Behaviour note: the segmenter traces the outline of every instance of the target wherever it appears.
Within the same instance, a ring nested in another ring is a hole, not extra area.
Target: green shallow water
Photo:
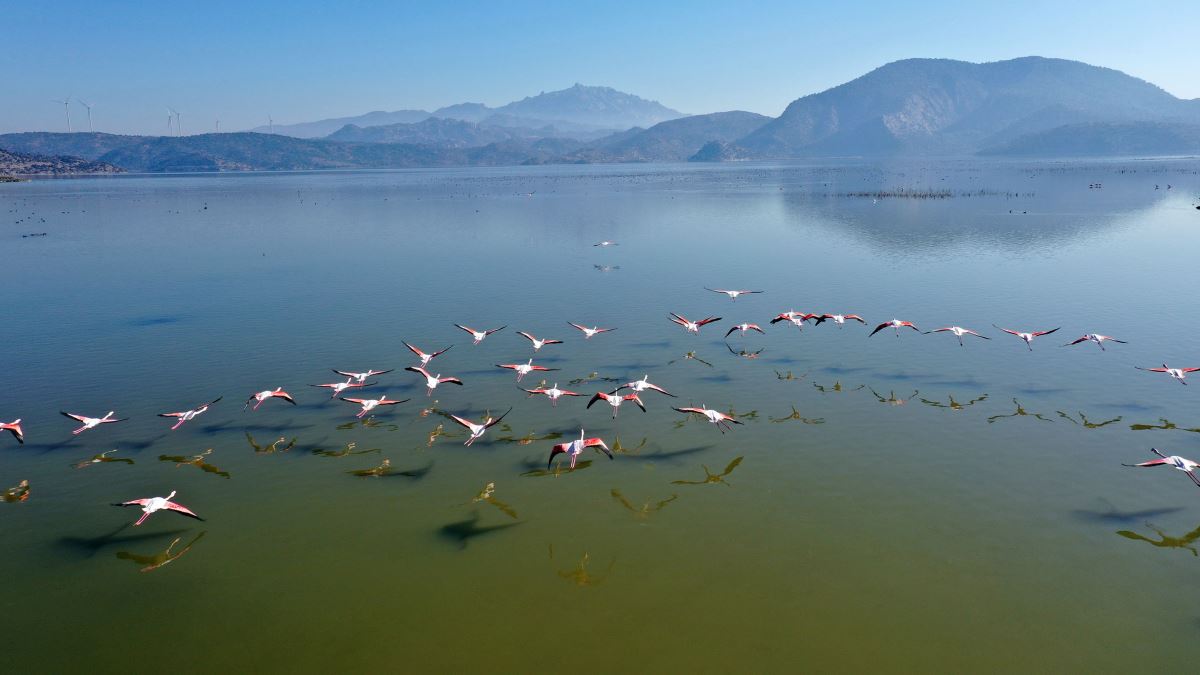
[[[1200,492],[1182,474],[1121,467],[1150,458],[1149,447],[1200,456],[1200,391],[1132,366],[1200,365],[1195,339],[1200,163],[1180,160],[1042,164],[964,163],[567,167],[397,172],[142,177],[27,182],[0,188],[0,278],[5,310],[0,419],[24,418],[27,444],[0,438],[0,487],[31,481],[28,501],[0,504],[0,648],[29,672],[105,672],[547,671],[1183,672],[1196,661],[1197,552],[1138,540],[1183,536],[1200,526]],[[565,340],[535,355],[549,383],[591,394],[608,383],[567,383],[593,373],[626,381],[645,374],[680,398],[644,393],[647,413],[625,404],[617,421],[585,399],[528,399],[496,365],[534,356],[517,330]],[[869,327],[765,325],[785,309],[861,313],[872,325],[898,316],[926,329],[954,323],[978,329],[992,340],[884,332],[868,339]],[[305,385],[336,381],[329,369],[397,368],[369,391],[414,399],[356,424],[354,408]],[[628,450],[571,473],[539,476],[554,440],[506,443],[498,438],[578,433],[580,427]],[[462,435],[427,440],[443,416],[419,414],[427,406],[477,419],[485,410],[513,412],[471,448]],[[464,379],[427,400],[401,339],[430,350],[454,344],[432,370]],[[136,513],[108,503],[174,491],[204,522],[160,513],[135,530]],[[738,412],[745,423],[727,434],[669,409],[693,403]],[[73,437],[59,409],[131,418]],[[282,384],[299,401],[242,412],[245,395]],[[220,395],[224,400],[176,432],[156,413],[189,408]],[[725,317],[693,337],[667,321],[667,312]],[[1028,349],[990,323],[1025,329],[1064,327]],[[230,478],[158,459],[211,449],[206,459]],[[1087,331],[1115,335],[1128,345],[1059,347]],[[475,347],[452,323],[508,328]],[[900,189],[950,192],[938,199],[851,196]],[[185,554],[156,570],[138,572],[175,540]],[[71,465],[112,448],[135,464]],[[376,466],[386,457],[399,475],[360,479],[347,472]],[[565,321],[619,328],[586,342]],[[763,324],[768,334],[729,337],[720,336],[742,320]],[[517,517],[472,498],[488,483]],[[702,286],[765,289],[734,303]],[[674,484],[718,472],[742,456],[723,484]],[[259,445],[296,438],[288,452],[255,453],[246,433]],[[353,442],[362,455],[322,457]]]

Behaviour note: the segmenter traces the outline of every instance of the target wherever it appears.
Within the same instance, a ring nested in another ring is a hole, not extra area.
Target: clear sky
[[[125,133],[165,133],[167,105],[180,110],[185,134],[212,130],[218,116],[224,132],[265,124],[269,113],[280,124],[404,108],[429,109],[468,100],[494,105],[578,83],[616,87],[691,114],[738,109],[776,116],[793,99],[845,82],[887,62],[910,57],[942,57],[982,62],[1031,55],[1073,59],[1126,71],[1183,98],[1200,98],[1200,2],[1017,1],[974,8],[961,0],[912,3],[881,2],[573,2],[310,2],[303,0],[248,2],[161,0],[143,2],[0,0],[0,132],[65,129],[63,105],[51,102],[69,95],[92,103],[96,130]],[[86,110],[73,100],[71,108],[75,130],[86,129]]]

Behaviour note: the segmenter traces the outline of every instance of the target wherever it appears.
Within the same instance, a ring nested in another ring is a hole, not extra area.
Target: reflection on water
[[[920,398],[921,403],[933,407],[947,409],[954,411],[960,411],[966,408],[987,400],[988,395],[984,394],[976,398],[971,399],[964,403],[956,401],[952,393],[949,397],[948,402],[944,403],[930,399]]]
[[[677,499],[679,495],[673,494],[668,498],[658,501],[648,500],[639,506],[634,506],[618,489],[613,488],[610,493],[613,498],[626,509],[632,513],[634,518],[641,521],[647,520],[652,514],[662,510],[669,504]]]
[[[316,448],[312,452],[313,454],[324,457],[337,458],[355,455],[374,453],[382,453],[382,448],[374,448],[358,450],[356,442],[348,442],[339,450],[328,450]]]
[[[1090,429],[1094,429],[1101,428],[1110,424],[1116,423],[1122,420],[1121,416],[1109,419],[1102,422],[1094,422],[1088,419],[1084,413],[1077,412],[1078,420],[1063,411],[1056,411],[1060,417],[1085,428]]]
[[[1196,433],[1200,433],[1200,427],[1194,428],[1188,428],[1180,427],[1164,418],[1159,418],[1159,424],[1131,424],[1130,429],[1135,431],[1148,430],[1178,430]]]
[[[178,551],[172,550],[182,539],[177,537],[163,551],[149,555],[142,555],[124,551],[115,553],[117,558],[130,561],[141,566],[140,572],[149,572],[160,568],[176,560],[188,552],[207,532],[202,531]]]
[[[89,459],[81,460],[72,465],[75,469],[80,469],[101,463],[122,463],[131,465],[135,463],[133,459],[127,458],[114,458],[107,456],[118,451],[118,449],[112,449],[93,456]]]
[[[996,415],[992,416],[987,419],[988,423],[993,423],[998,420],[1002,419],[1018,417],[1030,416],[1042,421],[1053,422],[1053,420],[1047,418],[1039,413],[1030,413],[1022,406],[1015,397],[1012,400],[1016,408],[1013,413]]]
[[[838,393],[858,391],[866,387],[866,385],[862,384],[848,389],[844,388],[840,381],[835,381],[834,385],[825,386],[814,382],[813,385],[816,390],[823,394],[832,393]]]
[[[286,452],[291,449],[296,445],[298,439],[294,437],[288,442],[286,438],[282,436],[271,443],[265,446],[258,444],[250,433],[246,431],[245,436],[247,441],[256,454],[272,454],[276,452]],[[282,447],[278,447],[285,442],[288,443]]]
[[[489,482],[485,486],[476,496],[472,498],[471,503],[476,503],[483,502],[495,507],[502,512],[514,519],[518,518],[516,511],[509,505],[496,499],[495,494],[495,482]]]
[[[699,485],[720,483],[730,487],[730,484],[724,479],[728,476],[741,464],[744,458],[743,456],[738,456],[729,462],[729,463],[721,473],[717,474],[712,472],[705,464],[701,466],[706,475],[704,479],[700,480],[675,480],[671,481],[672,484],[687,485]]]
[[[177,456],[159,455],[159,461],[175,463],[177,468],[187,465],[195,466],[205,472],[210,473],[226,478],[231,478],[230,473],[222,470],[204,460],[208,456],[214,451],[210,448],[198,454],[190,456]]]
[[[1130,540],[1143,541],[1160,548],[1181,548],[1190,551],[1193,556],[1200,557],[1200,552],[1191,544],[1200,538],[1200,526],[1180,537],[1173,537],[1168,535],[1162,530],[1148,523],[1147,527],[1157,534],[1158,539],[1153,539],[1144,535],[1128,530],[1119,530],[1115,533]]]
[[[572,584],[581,587],[597,586],[607,580],[616,562],[615,558],[611,560],[604,572],[600,574],[593,573],[588,570],[588,565],[590,558],[589,554],[585,552],[577,565],[573,568],[566,570],[559,570],[558,575]]]
[[[30,485],[28,480],[22,480],[15,486],[9,488],[0,494],[0,500],[9,503],[26,501],[30,495]]]
[[[769,418],[772,423],[780,423],[790,421],[800,421],[801,423],[810,425],[821,424],[825,422],[824,418],[810,418],[802,416],[796,407],[792,405],[790,414],[775,418],[776,417]]]
[[[871,388],[868,389],[880,403],[886,404],[892,406],[903,406],[909,401],[918,396],[918,391],[914,390],[913,393],[906,397],[899,397],[891,390],[886,398]]]

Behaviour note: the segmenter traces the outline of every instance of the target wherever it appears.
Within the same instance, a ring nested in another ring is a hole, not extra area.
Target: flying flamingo
[[[114,411],[110,411],[104,416],[100,418],[90,418],[85,416],[62,411],[61,414],[79,422],[83,425],[71,433],[77,435],[87,430],[94,428],[103,424],[113,423],[125,421],[128,418],[117,419],[113,419]]]
[[[648,381],[648,375],[644,375],[642,379],[628,382],[619,386],[615,391],[619,391],[622,389],[631,389],[636,393],[640,393],[647,390],[653,390],[669,396],[676,397],[661,387],[653,384]]]
[[[625,401],[632,401],[646,413],[646,409],[638,394],[636,393],[626,395],[612,394],[601,392],[597,392],[590,400],[586,407],[589,408],[598,400],[603,400],[612,406],[612,418],[616,419],[621,404]]]
[[[471,334],[473,339],[473,344],[476,345],[480,344],[486,337],[496,332],[498,332],[506,328],[506,325],[495,329],[481,331],[477,331],[468,327],[458,324],[453,324],[458,328]]]
[[[249,396],[244,407],[249,406],[250,402],[255,400],[255,404],[252,410],[257,410],[262,403],[267,400],[273,398],[280,398],[294,405],[297,405],[293,398],[285,391],[280,386],[273,390],[266,390],[255,393]]]
[[[1127,342],[1112,337],[1098,334],[1091,334],[1086,334],[1062,346],[1070,346],[1089,341],[1097,344],[1101,349],[1106,351],[1103,345],[1103,341],[1112,341],[1118,343],[1124,344]]]
[[[1138,369],[1151,372],[1158,372],[1165,373],[1178,381],[1184,385],[1188,384],[1185,380],[1186,374],[1200,371],[1200,368],[1169,368],[1165,362],[1161,368],[1146,368],[1134,366]],[[5,428],[1,424],[0,428]]]
[[[753,330],[763,334],[766,333],[757,324],[749,323],[744,323],[733,326],[725,335],[726,339],[735,331],[741,331],[741,336],[744,337],[747,331]]]
[[[705,287],[705,290],[726,295],[735,302],[739,296],[749,294],[759,294],[765,291],[753,290],[736,290],[716,289]]]
[[[19,444],[24,444],[23,431],[21,425],[22,420],[19,418],[11,422],[5,423],[0,423],[0,431],[9,431],[15,437]]]
[[[517,373],[517,382],[521,381],[523,377],[533,371],[547,371],[560,370],[556,368],[549,368],[532,364],[532,358],[525,364],[494,364],[498,367],[513,370]]]
[[[1003,328],[993,323],[994,327],[1004,332],[1018,337],[1026,343],[1030,351],[1032,351],[1031,344],[1034,338],[1054,333],[1062,327],[1057,327],[1053,329],[1045,331],[1021,332]]]
[[[483,436],[487,429],[497,424],[510,412],[512,407],[498,418],[493,418],[489,415],[482,423],[477,424],[467,419],[450,414],[451,419],[470,431],[469,439],[463,444],[466,446],[472,446],[473,442]]]
[[[539,339],[528,333],[523,331],[518,331],[517,334],[526,338],[531,341],[533,347],[535,352],[539,351],[544,346],[550,344],[562,344],[562,340],[548,339]]]
[[[368,399],[341,397],[341,400],[353,403],[360,405],[362,409],[356,415],[357,418],[362,418],[370,411],[380,406],[394,405],[404,403],[411,399],[395,400],[388,400],[385,395],[378,399]]]
[[[935,329],[930,331],[926,331],[925,334],[941,332],[949,332],[954,334],[958,339],[960,346],[964,346],[962,338],[963,336],[969,334],[981,338],[990,340],[990,338],[982,335],[975,331],[957,326],[951,326]]]
[[[854,314],[848,314],[844,315],[840,314],[822,314],[816,318],[816,326],[827,320],[833,320],[839,327],[844,325],[847,320],[853,320],[865,324],[865,320],[858,315]]]
[[[344,391],[348,389],[357,388],[361,388],[378,384],[375,382],[363,382],[355,383],[352,378],[348,378],[346,382],[312,385],[308,385],[314,387],[327,388],[331,389],[331,399],[336,397]]]
[[[402,344],[406,347],[418,357],[420,361],[420,366],[426,367],[432,359],[444,353],[454,346],[452,345],[436,352],[428,354],[416,347],[402,340]]]
[[[172,417],[179,419],[171,428],[172,431],[176,430],[186,422],[191,420],[207,411],[210,406],[220,401],[223,397],[218,398],[191,410],[181,412],[163,413],[159,414],[160,417]]]
[[[462,386],[463,384],[460,379],[453,377],[441,377],[440,373],[436,375],[431,375],[424,367],[406,367],[404,370],[420,374],[425,378],[427,387],[427,396],[431,395],[433,391],[439,384],[446,383],[456,384]]]
[[[556,407],[558,399],[564,396],[582,396],[582,394],[567,390],[562,390],[557,387],[557,382],[553,387],[549,388],[540,387],[532,389],[528,389],[520,388],[531,396],[540,394],[545,396],[552,402],[552,406]]]
[[[205,520],[187,508],[171,500],[177,492],[173,491],[165,497],[157,497],[137,499],[113,504],[115,506],[136,506],[141,507],[143,514],[134,524],[136,526],[140,525],[155,512],[162,510],[170,510],[185,516],[199,520]]]
[[[692,407],[672,408],[677,411],[688,414],[695,414],[703,416],[711,423],[717,426],[717,427],[724,434],[726,429],[732,429],[731,424],[743,424],[739,421],[730,415],[715,410],[702,407]]]
[[[699,328],[707,324],[721,320],[721,317],[714,317],[710,316],[701,320],[693,322],[680,315],[673,313],[670,313],[671,321],[685,328],[686,331],[695,334],[699,334]]]
[[[895,331],[896,336],[899,337],[899,333],[898,329],[901,327],[908,327],[920,332],[920,331],[912,322],[893,319],[893,320],[880,324],[870,333],[868,337],[872,336],[876,333],[888,327],[892,327]]]
[[[369,370],[365,372],[358,373],[342,371],[333,369],[333,372],[342,376],[348,377],[359,383],[363,383],[372,376],[393,372],[394,369],[382,370],[384,371]]]
[[[593,244],[593,247],[607,247],[619,245],[616,241],[605,240],[600,242]]]
[[[566,454],[569,458],[569,468],[574,470],[578,458],[587,448],[594,447],[608,456],[612,460],[613,454],[601,438],[585,438],[585,432],[581,427],[581,434],[579,439],[564,443],[554,445],[549,458],[547,468],[549,470],[556,454]]]
[[[1169,456],[1165,455],[1156,448],[1151,448],[1151,451],[1161,459],[1158,459],[1136,464],[1124,464],[1124,466],[1139,467],[1171,466],[1178,470],[1185,472],[1196,485],[1200,487],[1200,479],[1195,475],[1194,471],[1200,467],[1200,463],[1178,456]]]
[[[595,327],[589,328],[585,326],[571,322],[566,322],[571,326],[581,331],[584,335],[586,340],[600,333],[613,331],[617,329],[613,328],[603,328]]]

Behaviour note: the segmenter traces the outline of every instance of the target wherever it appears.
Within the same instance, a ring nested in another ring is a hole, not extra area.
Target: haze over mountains
[[[943,59],[910,59],[887,64],[843,85],[797,99],[777,118],[737,111],[687,116],[653,101],[604,87],[577,86],[529,97],[495,108],[468,102],[432,111],[403,110],[274,127],[275,133],[249,132],[173,137],[122,136],[85,133],[31,133],[0,135],[0,149],[45,155],[68,155],[136,171],[217,171],[603,162],[708,161],[826,157],[1031,156],[1169,155],[1200,154],[1200,100],[1181,100],[1153,85],[1115,70],[1059,59],[1029,57],[981,64]]]

